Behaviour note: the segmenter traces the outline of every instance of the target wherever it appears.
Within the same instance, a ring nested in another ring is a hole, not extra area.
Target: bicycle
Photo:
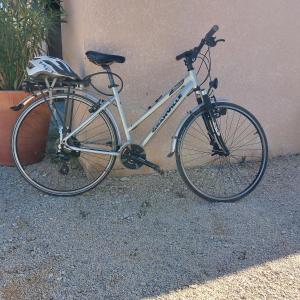
[[[165,123],[172,114],[189,95],[194,92],[197,104],[180,123],[172,139],[169,157],[175,154],[178,171],[189,188],[199,196],[210,201],[232,202],[242,198],[251,192],[261,180],[266,169],[268,157],[268,143],[263,129],[255,117],[247,110],[237,105],[217,99],[213,92],[218,86],[217,79],[212,80],[210,75],[211,67],[210,48],[215,47],[217,43],[226,41],[214,36],[218,29],[216,24],[201,40],[199,45],[176,56],[177,61],[183,59],[189,73],[166,93],[158,98],[138,120],[131,125],[127,124],[119,95],[123,86],[122,78],[111,71],[110,64],[115,63],[122,63],[126,60],[122,56],[103,54],[92,50],[86,53],[89,60],[105,70],[80,79],[71,69],[60,76],[38,76],[26,82],[32,92],[34,86],[40,89],[12,109],[17,110],[25,108],[16,122],[12,135],[12,152],[17,167],[26,180],[41,191],[55,195],[69,196],[86,192],[101,182],[113,168],[117,156],[126,168],[137,169],[145,165],[162,174],[163,170],[156,164],[147,159],[144,147]],[[20,140],[34,135],[34,130],[26,137],[22,136],[22,130],[30,125],[30,115],[38,112],[42,107],[47,110],[49,115],[49,124],[46,135],[47,142],[44,150],[37,153],[38,159],[34,164],[28,164],[22,157],[20,150]],[[139,144],[132,143],[131,132],[136,128],[170,98],[175,97],[156,123]],[[103,93],[92,84],[92,77],[99,74],[107,74],[112,93]],[[199,84],[193,64],[201,58],[200,69],[203,63],[208,70],[206,78]],[[123,142],[115,117],[108,106],[116,105],[126,138]],[[101,100],[97,94],[83,90],[87,85],[91,85],[99,92],[109,97]],[[210,79],[208,89],[203,89],[203,83]],[[121,85],[116,84],[115,78],[120,79]],[[205,53],[201,52],[204,47],[208,47]]]

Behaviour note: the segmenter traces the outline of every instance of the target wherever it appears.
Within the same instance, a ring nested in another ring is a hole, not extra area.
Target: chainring
[[[140,145],[134,144],[129,144],[124,147],[121,152],[121,161],[123,165],[127,168],[132,169],[137,169],[143,166],[143,164],[132,159],[132,156],[138,156],[144,159],[146,159],[146,154],[144,150]]]

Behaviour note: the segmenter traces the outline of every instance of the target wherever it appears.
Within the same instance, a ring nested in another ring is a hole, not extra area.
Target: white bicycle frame
[[[68,134],[62,139],[62,143],[70,149],[76,151],[104,154],[116,156],[120,155],[120,151],[109,151],[71,146],[67,143],[68,139],[82,130],[96,118],[100,112],[105,110],[110,105],[115,102],[119,113],[126,138],[126,142],[121,144],[124,145],[132,143],[131,135],[130,133],[135,129],[171,97],[176,93],[179,93],[172,102],[166,109],[157,123],[146,136],[142,140],[139,144],[144,147],[149,141],[153,137],[172,114],[180,105],[193,89],[197,88],[198,84],[197,77],[194,70],[190,70],[187,76],[176,84],[174,87],[165,94],[157,99],[154,105],[134,123],[130,126],[128,126],[124,111],[121,102],[118,91],[116,87],[112,87],[113,96],[105,101],[97,110],[76,128]]]

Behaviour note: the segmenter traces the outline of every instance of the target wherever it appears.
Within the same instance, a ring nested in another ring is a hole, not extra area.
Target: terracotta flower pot
[[[42,105],[41,107],[25,119],[18,141],[19,152],[22,164],[32,164],[42,159],[46,145],[50,116],[48,107]],[[0,164],[3,165],[10,166],[14,165],[11,150],[11,134],[15,123],[18,117],[22,112],[22,110],[17,112],[11,110],[10,107],[17,104],[29,94],[23,91],[0,91],[0,139],[1,143],[0,152]]]

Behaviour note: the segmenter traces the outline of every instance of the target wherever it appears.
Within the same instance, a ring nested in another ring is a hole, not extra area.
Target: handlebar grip
[[[176,56],[176,60],[180,60],[185,57],[191,55],[193,52],[193,50],[189,50],[187,51],[186,51]]]
[[[205,37],[207,37],[205,38],[211,37],[219,30],[219,26],[218,25],[214,25],[206,35]]]
[[[186,52],[182,53],[176,56],[176,60],[181,60],[183,57],[184,59],[185,53]]]

